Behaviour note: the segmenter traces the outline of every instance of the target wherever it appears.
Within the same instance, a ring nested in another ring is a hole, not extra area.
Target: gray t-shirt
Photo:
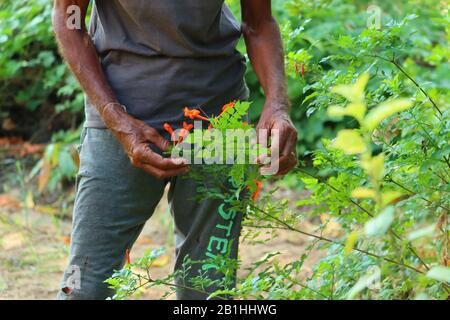
[[[183,107],[200,107],[210,115],[217,115],[224,104],[232,100],[248,98],[248,90],[244,80],[245,68],[245,58],[235,49],[242,32],[240,26],[223,0],[95,0],[90,28],[90,32],[108,80],[120,102],[126,106],[129,114],[160,130],[165,121],[178,128],[183,120]],[[104,124],[94,107],[86,100],[86,127],[104,128]]]

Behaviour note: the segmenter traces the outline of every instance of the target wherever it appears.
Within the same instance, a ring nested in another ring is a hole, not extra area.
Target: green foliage
[[[274,238],[280,229],[312,238],[311,246],[296,259],[281,266],[275,253],[253,263],[238,281],[235,289],[222,290],[213,294],[253,299],[446,299],[449,295],[449,226],[450,136],[450,95],[447,77],[449,56],[448,41],[450,28],[448,12],[436,1],[400,1],[382,5],[383,12],[381,29],[367,29],[367,1],[325,0],[312,1],[292,0],[284,3],[283,19],[289,20],[282,29],[287,48],[286,63],[291,89],[295,101],[293,113],[297,125],[316,121],[317,114],[334,130],[327,132],[319,130],[320,143],[315,147],[307,146],[312,158],[312,167],[298,167],[295,176],[310,193],[310,198],[297,201],[298,208],[307,205],[313,210],[306,214],[288,207],[286,200],[275,200],[273,191],[266,194],[255,204],[243,198],[233,202],[237,212],[245,212],[246,231],[242,239],[253,241],[270,241],[266,236],[260,240],[261,230],[269,230]],[[330,217],[313,232],[303,231],[301,221],[325,213]],[[303,264],[313,250],[325,251],[326,255],[315,264],[309,277],[304,275]],[[207,197],[226,197],[226,192],[206,186],[198,192]],[[326,235],[325,230],[332,223],[339,226],[339,235]],[[304,63],[307,71],[304,78],[299,75],[295,66]],[[299,126],[299,131],[311,136],[315,132]],[[231,174],[217,171],[215,177]],[[403,12],[416,12],[404,18]]]
[[[340,101],[331,94],[329,89],[337,84],[346,83],[355,78],[355,74],[360,74],[367,71],[372,75],[371,89],[378,88],[369,99],[370,103],[381,102],[373,100],[376,96],[384,101],[386,97],[398,95],[401,89],[407,97],[421,95],[409,83],[401,88],[404,77],[393,64],[376,58],[378,55],[389,59],[394,56],[399,61],[405,61],[405,65],[413,77],[419,76],[419,82],[426,83],[425,88],[440,91],[448,89],[448,82],[443,76],[448,70],[448,48],[446,39],[445,27],[448,23],[448,18],[440,14],[444,8],[434,1],[398,1],[380,4],[383,15],[381,30],[367,29],[367,22],[369,15],[366,10],[371,1],[349,1],[345,0],[321,1],[307,1],[295,0],[284,2],[284,16],[289,21],[281,28],[287,53],[286,66],[289,79],[290,95],[293,101],[293,116],[300,133],[300,152],[314,149],[321,138],[331,138],[334,134],[332,128],[354,125],[344,119],[332,125],[323,110]],[[295,69],[295,65],[305,64],[306,75],[303,79]],[[406,12],[420,12],[420,16],[412,15],[407,17],[401,16]],[[310,125],[326,127],[319,130],[310,130]],[[437,60],[431,52],[439,52]],[[445,106],[445,100],[440,104]]]
[[[27,0],[18,2],[14,1],[0,1],[0,43],[2,50],[0,57],[0,124],[5,119],[11,119],[18,131],[26,135],[50,128],[55,117],[64,112],[71,115],[65,124],[75,128],[83,112],[83,95],[76,81],[60,57],[52,30],[51,17],[53,2],[44,0]],[[42,192],[46,189],[53,191],[61,187],[64,181],[71,180],[75,177],[77,170],[76,156],[73,149],[79,138],[79,131],[72,130],[66,133],[62,131],[54,134],[52,143],[47,147],[44,158],[39,161],[31,172],[31,177],[39,176],[39,191]]]
[[[24,1],[1,1],[0,6],[0,43],[2,50],[0,57],[0,103],[1,107],[0,120],[11,117],[17,117],[26,113],[39,115],[39,111],[51,110],[50,114],[69,110],[75,113],[82,113],[83,97],[75,80],[59,56],[52,30],[51,20],[52,2],[45,0],[26,0]]]
[[[246,233],[242,237],[249,241],[271,241],[258,230],[268,230],[273,238],[280,229],[313,239],[309,248],[293,261],[279,264],[276,252],[256,261],[241,277],[236,288],[214,293],[239,298],[268,299],[411,299],[418,298],[447,299],[449,294],[449,247],[450,115],[449,48],[450,20],[446,3],[433,0],[385,1],[379,4],[382,14],[380,28],[367,28],[369,0],[276,0],[274,6],[285,44],[289,94],[293,102],[292,116],[299,132],[299,154],[311,158],[311,167],[298,167],[290,180],[310,191],[310,197],[297,201],[297,208],[290,207],[287,200],[275,200],[273,189],[255,203],[246,197],[236,197],[247,186],[255,192],[256,169],[249,176],[243,166],[210,166],[206,173],[193,170],[191,178],[205,182],[198,190],[199,198],[231,199],[237,212],[245,212]],[[81,114],[82,97],[75,82],[58,56],[50,25],[51,2],[42,0],[2,3],[0,7],[0,43],[2,47],[0,58],[0,89],[1,117],[9,117],[16,109],[37,110],[50,106],[57,112],[68,109]],[[48,148],[44,159],[37,165],[42,185],[54,188],[57,180],[75,176],[75,161],[68,160],[75,137],[58,135]],[[147,274],[159,252],[149,253],[135,264],[117,273],[108,282],[117,292],[116,299],[125,299],[142,286],[164,285],[174,290],[173,281],[178,274],[173,274],[164,279],[153,279]],[[246,78],[252,93],[254,121],[265,100],[250,66]],[[301,222],[326,213],[330,217],[313,232],[303,230]],[[327,253],[313,267],[312,272],[305,276],[304,263],[314,249]],[[334,236],[324,235],[324,230],[333,223],[339,225],[341,232]],[[193,285],[203,287],[209,280],[200,274]],[[237,189],[228,190],[219,184],[231,180]],[[224,268],[236,266],[226,261],[214,263]],[[232,125],[247,127],[229,114]],[[239,0],[231,0],[233,10],[238,13]],[[132,267],[144,270],[144,276],[135,274]],[[221,130],[230,124],[215,123]],[[307,205],[311,212],[297,209]],[[186,259],[185,270],[193,262]],[[304,77],[300,71],[303,64],[305,71]]]
[[[38,176],[38,190],[40,194],[47,190],[53,193],[59,188],[61,188],[64,181],[70,181],[77,173],[79,165],[79,155],[78,155],[76,146],[78,144],[80,135],[79,130],[74,131],[61,131],[53,135],[52,142],[47,145],[45,151],[43,158],[38,161],[30,172],[29,178],[32,179],[36,176]]]

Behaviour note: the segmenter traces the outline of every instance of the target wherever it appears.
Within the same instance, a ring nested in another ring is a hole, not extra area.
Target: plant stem
[[[436,109],[440,116],[444,116],[442,112],[435,102],[431,97],[416,80],[409,75],[398,62],[394,59],[388,59],[378,55],[369,55],[370,57],[374,57],[383,60],[392,64],[402,73],[423,93],[431,103],[435,109]]]
[[[340,190],[331,185],[326,181],[306,171],[299,168],[295,169],[314,178],[323,183],[329,187],[336,192],[340,193]],[[428,266],[425,262],[418,254],[412,246],[410,242],[407,243],[408,248],[411,252],[420,262],[425,268],[426,270],[430,270]],[[366,209],[350,198],[348,198],[348,201],[355,205],[362,210],[371,217],[374,217],[374,215]],[[402,237],[392,230],[390,230],[390,233],[396,238],[400,241],[403,241]]]
[[[302,234],[322,241],[342,246],[346,246],[343,243],[327,238],[298,229],[292,226],[276,217],[273,216],[256,206],[250,204],[250,207],[256,210],[277,222],[282,225],[288,230]],[[418,273],[422,274],[424,272],[412,266],[394,260],[387,257],[381,256],[371,252],[362,249],[356,248],[351,249],[375,258],[384,260],[387,262],[403,267],[410,269]]]
[[[405,186],[398,182],[394,180],[389,176],[386,179],[387,182],[390,182],[396,185],[402,189],[408,192],[413,195],[418,195],[417,193],[411,190]],[[420,198],[429,204],[432,204],[433,202],[421,196],[419,196]],[[446,207],[439,204],[438,206],[443,209],[447,211],[450,211],[450,209]]]
[[[294,279],[290,276],[289,275],[285,275],[286,279],[292,282],[292,283],[297,285],[301,287],[311,291],[325,299],[330,300],[330,298],[321,293],[315,289],[312,288]]]
[[[203,290],[178,284],[166,282],[162,280],[155,280],[150,277],[146,277],[132,272],[133,275],[137,276],[141,279],[142,278],[148,282],[142,284],[135,288],[134,292],[138,289],[151,283],[158,283],[165,286],[183,289],[188,290],[207,295],[209,296],[211,293]],[[218,296],[217,297],[218,299],[227,301],[228,299]]]

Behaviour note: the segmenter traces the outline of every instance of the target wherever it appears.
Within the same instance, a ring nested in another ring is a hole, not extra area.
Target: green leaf
[[[332,117],[336,117],[349,116],[353,117],[359,121],[360,123],[363,121],[367,108],[365,104],[363,103],[351,103],[346,107],[345,108],[338,106],[330,106],[328,109],[328,115]]]
[[[341,107],[342,106],[337,106],[333,105],[328,108],[327,112],[330,117],[335,117],[335,118],[339,117],[343,117],[343,116],[347,115],[345,108]]]
[[[394,208],[391,206],[389,206],[381,213],[366,223],[364,229],[366,235],[371,236],[377,236],[384,235],[388,230],[394,220]]]
[[[339,131],[337,136],[333,143],[333,147],[339,149],[343,150],[346,154],[359,154],[365,152],[367,147],[366,146],[364,140],[360,134],[356,130],[347,129]]]
[[[363,187],[359,187],[355,189],[354,189],[351,194],[352,197],[360,199],[364,199],[366,198],[373,199],[376,197],[376,193],[375,190]]]
[[[345,254],[349,254],[353,249],[360,235],[360,232],[356,231],[352,231],[354,232],[351,232],[346,241],[344,249]]]
[[[364,126],[369,130],[374,130],[381,122],[389,117],[394,114],[408,109],[412,107],[413,103],[408,99],[395,99],[381,104],[374,109],[369,112],[364,121]]]
[[[233,185],[237,186],[241,186],[242,185],[244,181],[245,167],[244,165],[236,164],[234,165],[233,165],[230,171],[230,175],[233,182]]]
[[[364,92],[370,76],[368,73],[363,73],[365,74],[361,75],[353,85],[339,85],[331,89],[332,92],[340,95],[344,97],[351,102],[356,103],[364,103],[365,98],[365,94]]]
[[[384,155],[385,154],[381,153],[380,154],[374,157],[371,156],[367,157],[363,156],[361,160],[361,167],[366,170],[366,171],[374,180],[378,181],[383,178],[385,170],[384,167]]]
[[[397,201],[405,195],[405,193],[404,192],[396,191],[385,191],[387,192],[383,192],[381,196],[382,204],[384,206],[386,206],[393,203]],[[383,168],[381,176],[379,176],[379,179],[381,179],[384,173],[384,168]]]

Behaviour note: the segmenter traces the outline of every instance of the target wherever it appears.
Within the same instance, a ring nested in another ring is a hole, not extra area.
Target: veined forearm
[[[80,1],[55,1],[55,5],[53,19],[54,30],[63,56],[92,104],[93,104],[102,116],[104,113],[102,108],[109,103],[114,102],[118,102],[106,78],[101,65],[94,45],[83,24],[80,29],[72,29],[67,26],[68,17],[67,8],[72,3],[76,3]],[[83,18],[88,6],[81,6]],[[104,119],[108,126],[108,119]],[[84,4],[90,1],[81,1]]]
[[[272,17],[265,19],[254,25],[244,24],[243,27],[244,36],[246,43],[249,57],[254,69],[268,100],[275,102],[287,111],[290,106],[289,100],[287,95],[286,78],[284,68],[284,52],[279,29],[276,21]]]

